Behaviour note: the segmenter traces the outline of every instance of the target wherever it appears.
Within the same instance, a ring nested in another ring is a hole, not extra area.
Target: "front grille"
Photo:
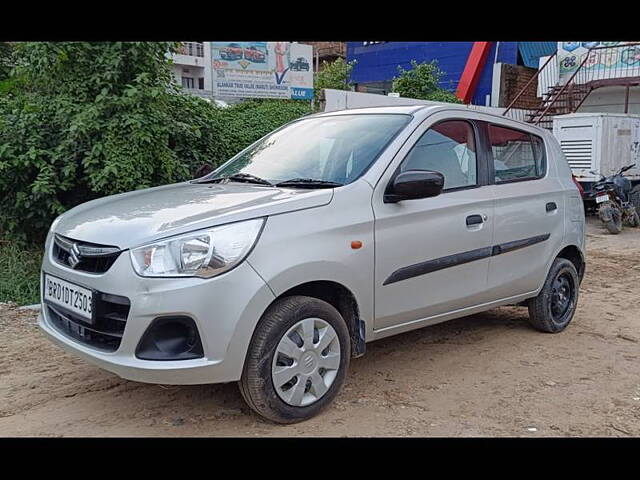
[[[49,319],[56,329],[79,342],[111,353],[119,348],[130,308],[130,302],[128,298],[98,292],[94,292],[95,323],[90,322],[57,305],[46,304]]]
[[[55,234],[52,249],[53,257],[57,263],[73,269],[90,273],[105,273],[113,264],[122,251],[118,247],[101,245],[85,242],[78,241]]]

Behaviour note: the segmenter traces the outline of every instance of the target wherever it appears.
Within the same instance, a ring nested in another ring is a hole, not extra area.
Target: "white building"
[[[183,42],[178,53],[172,55],[173,65],[172,70],[177,83],[183,87],[188,92],[206,98],[213,98],[212,85],[212,67],[210,42]]]

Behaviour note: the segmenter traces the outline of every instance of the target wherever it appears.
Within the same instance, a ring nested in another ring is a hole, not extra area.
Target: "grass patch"
[[[0,302],[14,302],[20,305],[27,305],[39,303],[40,270],[42,261],[43,249],[37,246],[25,247],[20,247],[9,241],[0,240]]]

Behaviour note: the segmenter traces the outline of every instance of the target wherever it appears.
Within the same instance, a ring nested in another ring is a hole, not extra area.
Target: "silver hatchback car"
[[[561,332],[573,318],[584,269],[585,222],[581,198],[559,144],[548,131],[523,123],[457,106],[438,105],[370,108],[318,114],[294,121],[257,141],[204,178],[102,198],[75,207],[52,222],[42,267],[42,309],[38,324],[60,346],[126,379],[161,384],[199,384],[237,381],[250,408],[274,422],[291,423],[312,417],[335,398],[345,379],[351,358],[364,355],[367,342],[508,304],[527,304],[532,327],[544,332]]]

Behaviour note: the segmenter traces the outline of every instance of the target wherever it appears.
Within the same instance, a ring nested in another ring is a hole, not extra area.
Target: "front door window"
[[[426,131],[410,151],[401,166],[401,171],[416,169],[431,170],[442,173],[445,178],[444,190],[477,185],[477,163],[475,141],[472,127],[470,123],[460,120],[452,120],[438,123]]]

